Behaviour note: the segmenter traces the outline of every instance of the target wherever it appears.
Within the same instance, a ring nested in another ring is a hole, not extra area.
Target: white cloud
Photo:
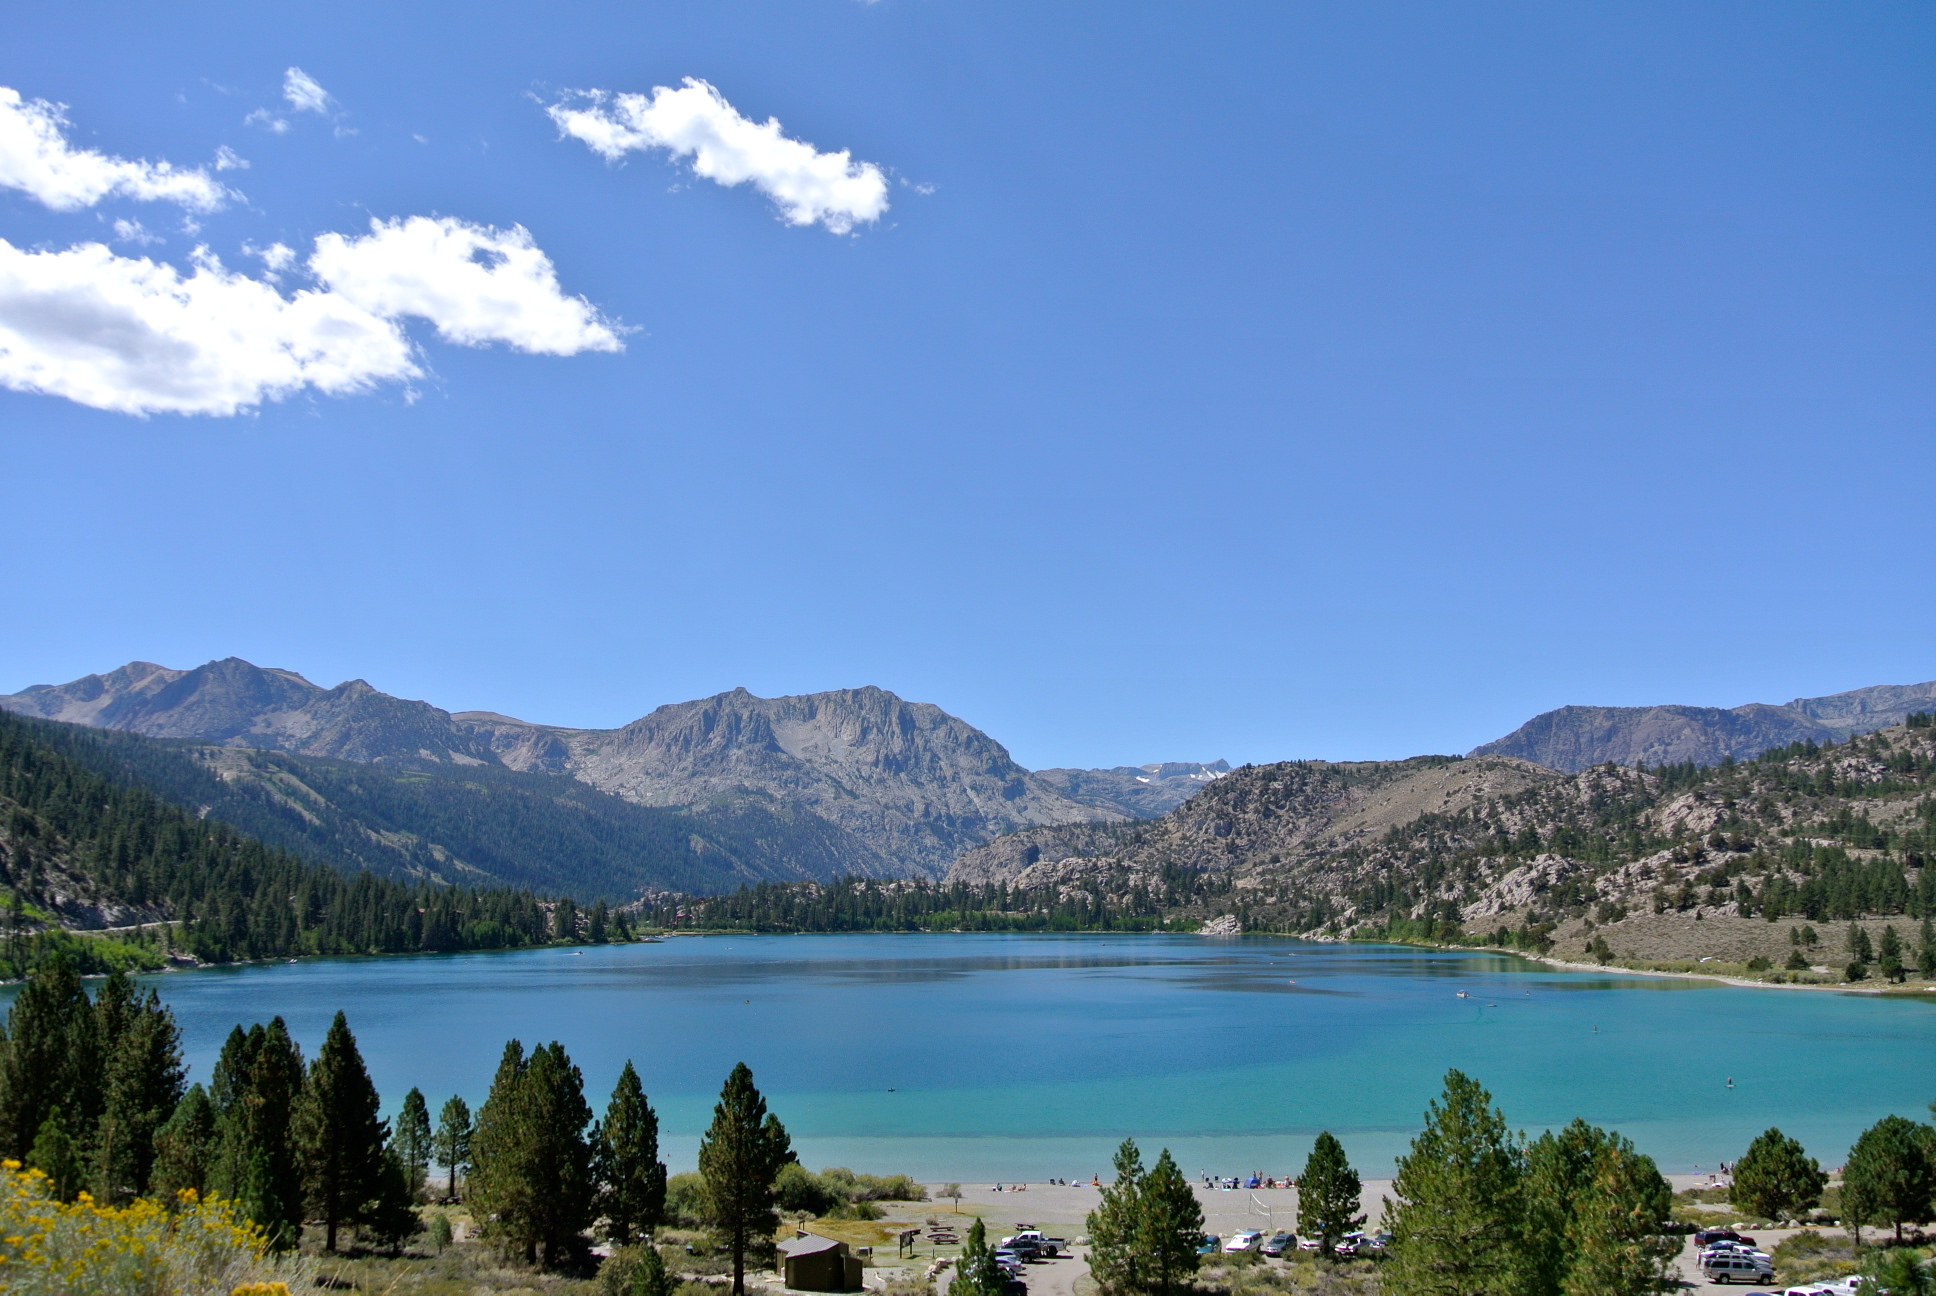
[[[178,168],[164,161],[128,160],[70,146],[65,135],[69,125],[61,106],[44,100],[26,100],[12,88],[0,86],[0,185],[25,192],[53,210],[68,211],[89,207],[109,197],[175,202],[192,211],[215,211],[236,195],[202,170]]]
[[[309,111],[327,115],[332,98],[317,81],[297,67],[291,66],[286,70],[283,85],[283,96],[295,111]]]
[[[121,257],[97,242],[58,251],[24,251],[0,238],[0,385],[117,412],[231,415],[307,388],[341,395],[421,375],[416,352],[397,321],[410,315],[426,318],[449,340],[475,346],[501,340],[521,350],[551,354],[622,349],[615,329],[582,299],[563,296],[550,262],[520,226],[506,231],[451,220],[414,217],[374,224],[368,237],[321,236],[307,267],[323,287],[284,295],[268,280],[292,264],[295,254],[279,244],[255,251],[268,269],[263,280],[229,271],[203,249],[196,249],[192,274],[145,258]]]
[[[503,231],[447,218],[412,217],[386,222],[373,219],[369,235],[355,239],[332,233],[319,237],[308,267],[318,280],[347,301],[384,317],[415,316],[429,320],[444,339],[469,346],[501,341],[526,352],[565,355],[587,350],[614,351],[623,349],[615,331],[584,298],[563,295],[551,262],[521,225]]]
[[[161,244],[165,240],[160,236],[150,233],[139,220],[116,219],[112,224],[116,240],[124,242],[130,242],[140,245]]]
[[[217,149],[215,166],[217,171],[222,171],[234,169],[249,169],[250,165],[249,161],[239,156],[226,144]]]
[[[276,116],[267,108],[258,108],[245,115],[243,121],[244,125],[260,125],[276,134],[286,134],[290,128],[287,120]]]
[[[226,271],[206,256],[187,277],[168,264],[118,256],[99,243],[53,252],[26,252],[0,238],[0,385],[58,396],[96,408],[130,414],[161,412],[229,415],[309,386],[326,393],[345,393],[419,375],[409,342],[397,326],[326,292],[302,291],[287,299],[265,283]]]
[[[836,233],[846,233],[857,223],[874,222],[887,208],[888,184],[879,166],[852,160],[849,151],[819,152],[809,143],[787,138],[776,118],[759,124],[743,116],[709,83],[687,77],[680,88],[655,87],[650,94],[579,91],[546,109],[562,132],[578,139],[610,162],[629,152],[662,149],[690,159],[694,173],[730,187],[749,181],[776,201],[788,223],[805,226],[819,222]]]

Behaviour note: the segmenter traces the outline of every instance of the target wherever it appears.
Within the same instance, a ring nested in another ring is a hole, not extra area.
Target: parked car
[[[1321,1248],[1321,1239],[1307,1236],[1298,1243],[1299,1250],[1315,1252]]]
[[[1381,1252],[1387,1248],[1393,1240],[1393,1236],[1390,1232],[1381,1231],[1365,1238],[1364,1246],[1372,1250]]]
[[[1203,1255],[1216,1254],[1221,1248],[1222,1240],[1219,1235],[1209,1234],[1203,1234],[1198,1250],[1198,1254]]]
[[[1701,1260],[1701,1270],[1710,1283],[1723,1284],[1736,1282],[1755,1283],[1771,1283],[1774,1275],[1772,1263],[1764,1257],[1736,1253],[1711,1256]]]
[[[1357,1256],[1366,1243],[1366,1235],[1361,1231],[1345,1234],[1333,1248],[1335,1254],[1347,1258]]]
[[[1280,1231],[1275,1234],[1262,1245],[1261,1254],[1270,1257],[1279,1257],[1298,1243],[1296,1237],[1292,1234]]]
[[[1752,1246],[1755,1242],[1754,1238],[1740,1234],[1731,1228],[1712,1228],[1699,1231],[1694,1236],[1694,1242],[1703,1246],[1716,1242],[1724,1241],[1741,1242]]]
[[[1222,1248],[1225,1253],[1244,1253],[1259,1249],[1265,1237],[1261,1231],[1246,1230],[1233,1235]]]

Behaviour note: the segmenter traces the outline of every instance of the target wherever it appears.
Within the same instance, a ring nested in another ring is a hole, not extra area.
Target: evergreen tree
[[[1087,1216],[1086,1225],[1091,1241],[1090,1270],[1104,1296],[1134,1296],[1147,1288],[1148,1260],[1141,1248],[1138,1229],[1142,1211],[1142,1185],[1145,1173],[1136,1143],[1126,1138],[1115,1153],[1113,1181],[1103,1189],[1098,1207]],[[965,1296],[951,1290],[950,1296]]]
[[[531,1197],[535,1188],[523,1170],[529,1138],[519,1106],[518,1092],[527,1064],[520,1040],[508,1041],[485,1103],[479,1111],[471,1147],[471,1164],[466,1196],[471,1201],[473,1217],[488,1222],[487,1230],[507,1253],[521,1253],[526,1263],[536,1264],[538,1239],[524,1223],[532,1211]]]
[[[678,1285],[667,1271],[664,1261],[656,1246],[646,1243],[639,1248],[626,1296],[672,1296]]]
[[[1905,971],[1902,942],[1893,925],[1884,927],[1877,949],[1877,966],[1882,975],[1889,981],[1899,983],[1905,979]]]
[[[1394,1236],[1381,1285],[1392,1296],[1520,1296],[1530,1284],[1524,1259],[1524,1156],[1484,1088],[1457,1070],[1448,1071],[1442,1096],[1427,1108],[1424,1130],[1414,1139],[1393,1183],[1396,1200],[1389,1217]]]
[[[58,1104],[65,1113],[61,1127],[89,1130],[99,1113],[101,1085],[96,1017],[73,966],[63,959],[42,965],[31,972],[9,1011],[6,1029],[0,1036],[0,1155],[14,1159],[26,1159],[50,1111]]]
[[[361,1223],[378,1191],[384,1171],[385,1128],[378,1118],[380,1101],[342,1011],[338,1010],[302,1087],[295,1131],[310,1212],[325,1225],[325,1251],[336,1251],[339,1225]]]
[[[201,1085],[196,1084],[190,1087],[154,1138],[155,1154],[151,1177],[151,1190],[166,1201],[185,1189],[201,1195],[206,1193],[217,1152],[216,1113]]]
[[[1845,1215],[1858,1234],[1862,1225],[1893,1225],[1897,1239],[1901,1239],[1902,1223],[1927,1220],[1932,1212],[1932,1190],[1936,1188],[1936,1167],[1932,1167],[1929,1142],[1923,1127],[1893,1114],[1882,1119],[1859,1136],[1843,1169],[1842,1204]]]
[[[1851,923],[1848,935],[1848,949],[1853,962],[1868,964],[1874,962],[1875,957],[1871,940],[1866,930],[1857,923]]]
[[[598,1155],[599,1208],[607,1220],[608,1239],[621,1246],[629,1245],[637,1233],[651,1234],[662,1220],[666,1189],[666,1167],[658,1158],[658,1118],[647,1100],[630,1059],[624,1065],[599,1130]]]
[[[472,1144],[470,1190],[475,1215],[491,1220],[490,1230],[506,1251],[522,1255],[527,1263],[555,1265],[581,1241],[578,1235],[592,1220],[591,1149],[583,1134],[592,1114],[582,1095],[582,1077],[558,1043],[535,1049],[527,1060],[515,1039],[507,1044],[488,1099],[480,1112]]]
[[[413,1200],[422,1193],[433,1148],[433,1133],[426,1101],[420,1089],[413,1087],[405,1096],[398,1118],[393,1140],[402,1162]]]
[[[211,1080],[220,1138],[211,1187],[221,1195],[235,1199],[243,1216],[263,1228],[275,1250],[292,1248],[299,1241],[303,1216],[303,1176],[293,1137],[292,1120],[303,1091],[304,1067],[301,1052],[279,1016],[266,1026],[254,1024],[245,1036],[238,1026],[225,1044]]]
[[[1828,1177],[1798,1141],[1784,1135],[1778,1128],[1771,1128],[1755,1139],[1734,1166],[1731,1199],[1751,1215],[1778,1221],[1798,1218],[1818,1205]]]
[[[729,1247],[733,1261],[733,1296],[745,1296],[744,1273],[749,1252],[761,1255],[770,1245],[778,1221],[774,1209],[774,1182],[781,1167],[793,1159],[788,1135],[779,1120],[767,1112],[766,1103],[755,1086],[750,1069],[743,1062],[736,1065],[724,1085],[712,1121],[699,1149],[699,1171],[703,1180],[706,1221]]]
[[[173,1017],[152,989],[138,997],[124,974],[113,973],[95,999],[103,1063],[103,1106],[93,1137],[92,1166],[96,1197],[118,1205],[148,1191],[156,1151],[155,1134],[181,1101],[185,1079],[180,1050],[180,1034]]]
[[[359,1235],[366,1235],[373,1241],[394,1251],[422,1230],[422,1223],[415,1209],[417,1194],[404,1158],[393,1142],[384,1151],[370,1198],[365,1204],[359,1220]]]
[[[1305,1236],[1318,1239],[1321,1253],[1330,1257],[1337,1242],[1346,1234],[1362,1226],[1367,1218],[1357,1210],[1363,1186],[1359,1176],[1349,1164],[1342,1145],[1326,1130],[1318,1135],[1298,1183],[1297,1230]]]
[[[1142,1182],[1138,1232],[1148,1269],[1147,1291],[1154,1296],[1170,1296],[1192,1288],[1204,1222],[1201,1205],[1166,1148]]]
[[[1526,1148],[1525,1204],[1527,1237],[1565,1238],[1591,1186],[1598,1158],[1608,1142],[1607,1133],[1577,1118],[1557,1134],[1548,1130]],[[1529,1289],[1538,1296],[1558,1296],[1564,1286],[1572,1256],[1568,1249],[1560,1246],[1535,1247],[1528,1251]]]
[[[1635,1151],[1630,1141],[1612,1134],[1603,1141],[1595,1154],[1586,1190],[1572,1203],[1564,1239],[1568,1263],[1562,1286],[1563,1296],[1650,1296],[1678,1289],[1679,1282],[1669,1277],[1668,1266],[1679,1249],[1679,1239],[1663,1235],[1664,1222],[1671,1208],[1672,1192],[1651,1158]]]
[[[947,1296],[1005,1296],[1007,1276],[997,1263],[987,1242],[985,1224],[978,1216],[971,1226],[956,1266],[956,1273],[949,1286]]]
[[[460,1170],[468,1164],[471,1155],[472,1123],[469,1107],[460,1096],[452,1095],[442,1107],[433,1141],[433,1151],[437,1162],[445,1167],[447,1174],[447,1197],[455,1199],[457,1195],[457,1183]]]
[[[61,1108],[56,1105],[49,1108],[36,1135],[26,1160],[27,1168],[40,1170],[47,1178],[49,1189],[56,1200],[71,1201],[83,1186],[84,1166],[75,1140],[67,1129],[67,1123]]]

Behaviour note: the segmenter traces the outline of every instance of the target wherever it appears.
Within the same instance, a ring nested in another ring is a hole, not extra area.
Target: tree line
[[[1138,882],[1108,899],[1105,886],[1077,899],[998,884],[935,883],[924,879],[876,879],[848,876],[829,882],[758,883],[718,897],[660,897],[637,907],[640,925],[666,929],[739,930],[762,932],[944,931],[1145,931],[1168,927],[1165,911],[1227,890],[1224,880],[1187,869],[1170,869],[1150,883]]]
[[[7,890],[6,932],[0,944],[0,976],[15,978],[56,952],[75,959],[83,971],[110,971],[95,943],[50,931],[61,896],[80,891],[91,904],[120,906],[167,919],[166,941],[207,963],[316,954],[417,952],[520,947],[585,937],[581,911],[522,891],[407,885],[365,872],[350,876],[271,848],[218,821],[200,819],[138,787],[115,781],[59,750],[44,731],[61,727],[0,713],[0,882]],[[615,913],[607,936],[630,938],[629,920]]]

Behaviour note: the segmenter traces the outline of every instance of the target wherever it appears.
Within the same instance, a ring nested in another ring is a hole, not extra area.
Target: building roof
[[[782,1255],[789,1258],[820,1253],[833,1250],[845,1251],[846,1244],[840,1240],[811,1235],[778,1243],[778,1249]]]

